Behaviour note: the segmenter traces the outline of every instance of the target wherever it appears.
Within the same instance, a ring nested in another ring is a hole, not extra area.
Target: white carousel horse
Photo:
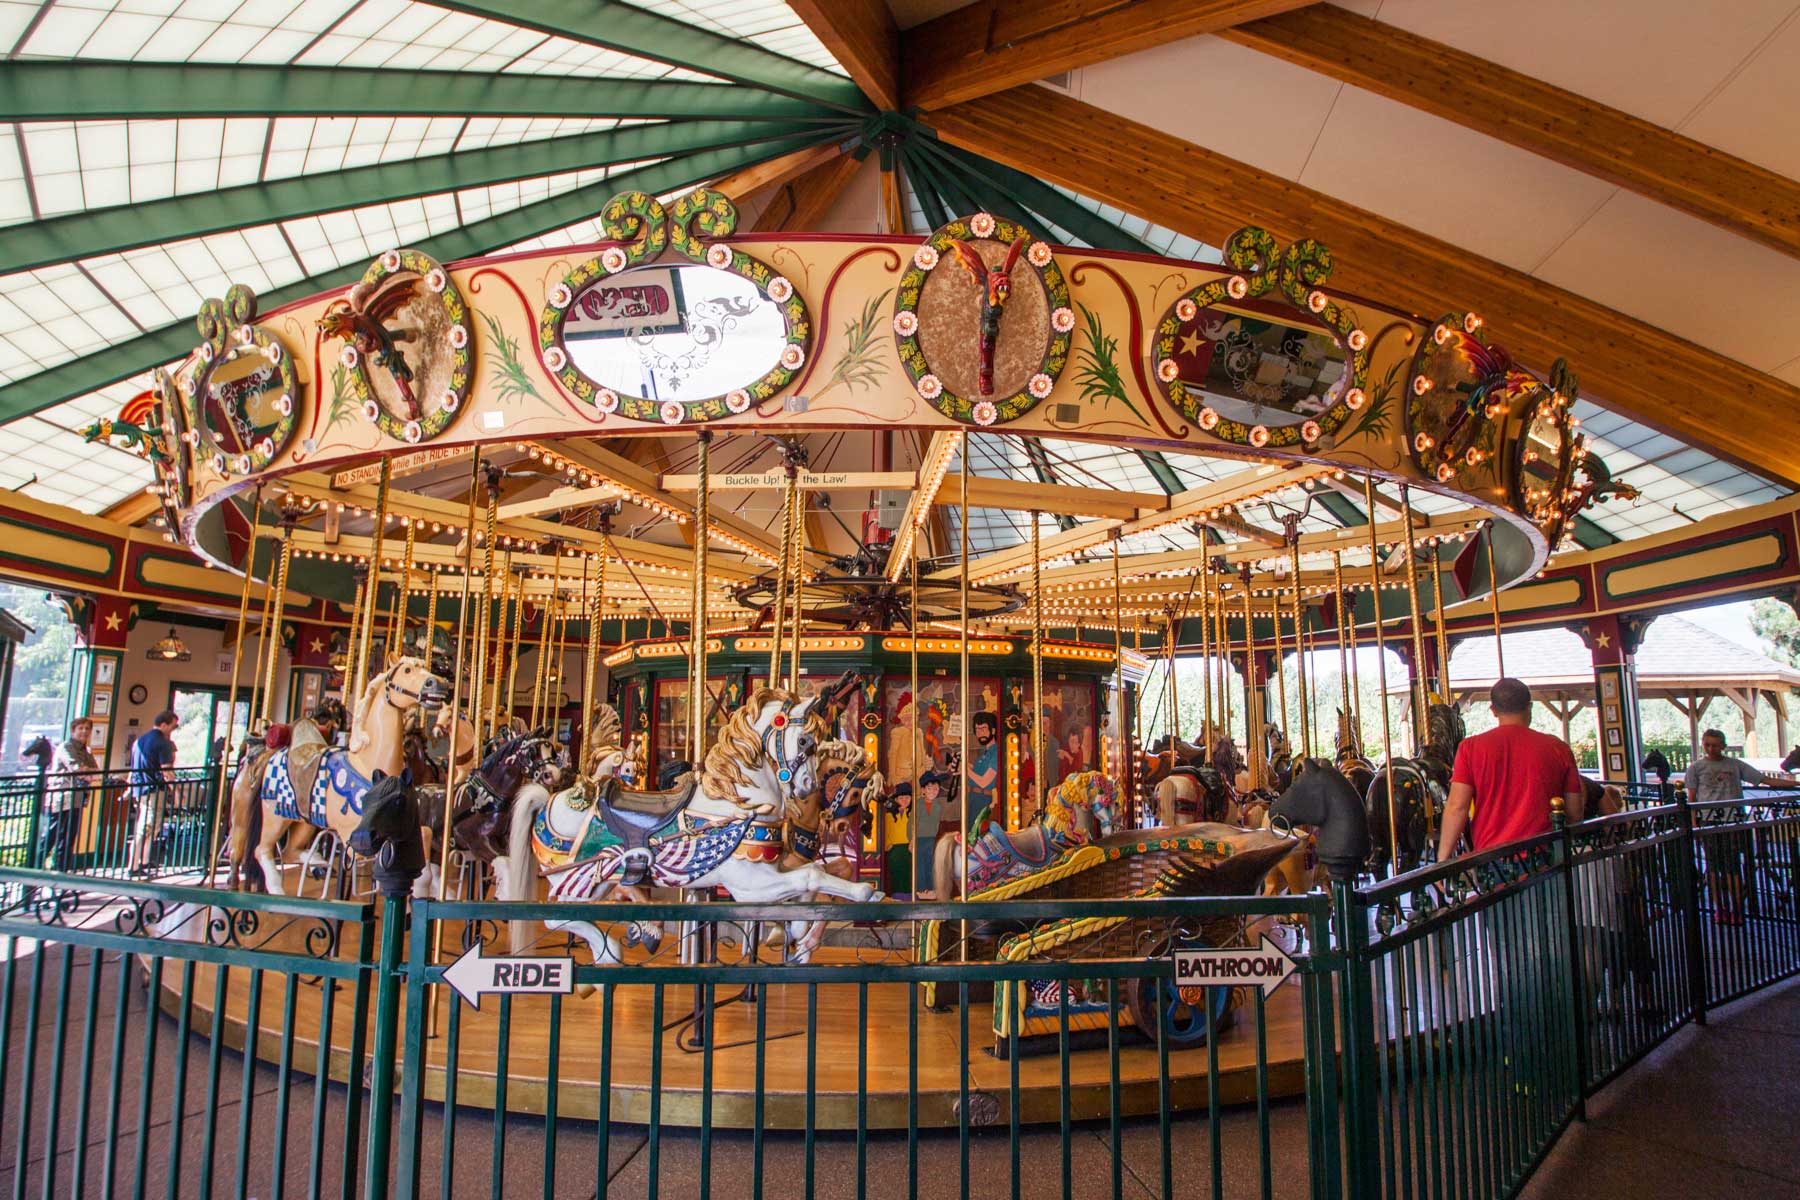
[[[777,903],[821,893],[852,901],[878,900],[880,893],[868,884],[840,879],[815,864],[782,871],[783,831],[789,807],[818,787],[818,750],[825,723],[811,712],[818,697],[801,700],[790,691],[759,687],[727,722],[700,772],[669,793],[629,793],[610,785],[597,789],[591,803],[582,789],[565,790],[551,805],[547,796],[521,789],[520,804],[538,803],[542,818],[532,822],[532,846],[550,881],[550,897],[563,902],[599,899],[620,886],[650,885],[702,890],[719,886],[740,902]],[[546,928],[573,930],[587,941],[597,962],[620,962],[620,948],[612,937],[586,921],[546,921]],[[796,962],[811,931],[811,922],[791,921],[786,926]]]
[[[406,714],[416,706],[441,704],[448,696],[448,687],[417,658],[402,658],[368,682],[354,709],[349,750],[319,747],[296,758],[291,748],[269,754],[257,772],[239,780],[234,788],[231,857],[234,877],[240,875],[248,857],[254,857],[269,893],[282,894],[279,843],[290,824],[303,823],[330,829],[344,844],[361,820],[363,798],[372,785],[377,771],[398,777],[404,769],[404,730]],[[432,872],[426,871],[415,888],[415,895],[432,895]]]
[[[1085,771],[1068,775],[1051,791],[1036,825],[1011,834],[992,824],[968,849],[969,891],[977,892],[1050,864],[1064,852],[1113,831],[1117,823],[1114,782],[1100,771]],[[939,899],[952,899],[964,890],[960,833],[942,836],[936,844],[933,875]]]

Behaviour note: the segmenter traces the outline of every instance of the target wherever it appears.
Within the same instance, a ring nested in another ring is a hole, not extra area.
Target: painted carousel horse
[[[1118,823],[1113,782],[1100,771],[1082,771],[1066,776],[1047,798],[1046,805],[1033,826],[1010,834],[993,824],[968,848],[968,881],[962,878],[961,834],[949,834],[937,840],[933,878],[939,881],[939,898],[950,899],[966,890],[972,894],[1046,866],[1067,851],[1113,832]]]
[[[1370,828],[1362,797],[1337,769],[1323,759],[1312,759],[1270,808],[1270,831],[1290,837],[1297,828],[1313,830],[1314,852],[1322,864],[1349,873],[1367,861],[1371,854]]]
[[[522,791],[529,783],[545,793],[562,786],[568,771],[568,751],[553,739],[548,726],[528,735],[506,734],[491,740],[487,753],[456,789],[451,821],[452,844],[470,859],[487,865],[493,873],[496,895],[503,900],[534,900],[535,862],[529,853],[515,853],[514,826],[529,825],[530,818],[519,813]],[[523,922],[512,922],[512,952],[523,951],[527,932]]]
[[[617,887],[647,885],[702,890],[720,886],[739,902],[776,903],[820,893],[852,901],[878,900],[880,893],[867,884],[839,879],[815,863],[783,871],[783,827],[794,808],[818,787],[818,752],[826,724],[812,710],[822,697],[800,698],[786,689],[757,688],[726,723],[697,777],[691,773],[673,792],[649,793],[624,791],[614,776],[591,790],[571,787],[552,799],[542,788],[526,785],[517,803],[535,807],[531,844],[548,879],[553,900],[578,902],[603,898]],[[620,962],[620,947],[610,935],[585,921],[546,921],[547,928],[572,930],[587,940],[597,962]],[[787,922],[790,959],[804,961],[811,922]],[[631,932],[642,941],[655,937],[640,927]]]
[[[1270,896],[1285,894],[1302,895],[1325,883],[1326,878],[1317,848],[1317,828],[1311,823],[1291,823],[1279,832],[1293,834],[1297,844],[1289,855],[1277,862],[1263,881],[1263,894]],[[1300,783],[1304,777],[1328,772],[1351,788],[1353,795],[1361,795],[1337,767],[1325,759],[1304,757],[1297,761],[1285,795]],[[1264,813],[1260,828],[1275,830],[1278,823],[1276,811],[1280,803],[1279,796]]]
[[[1375,769],[1372,763],[1362,754],[1357,733],[1350,721],[1348,711],[1341,707],[1337,709],[1338,719],[1338,730],[1336,742],[1336,767],[1357,790],[1359,795],[1366,795],[1369,787],[1373,782]]]
[[[1416,759],[1393,758],[1392,763],[1395,796],[1390,807],[1387,769],[1373,768],[1373,778],[1364,794],[1366,819],[1374,845],[1368,869],[1377,874],[1390,863],[1397,863],[1398,874],[1415,869],[1434,848],[1430,843],[1431,831],[1439,825],[1447,798],[1456,751],[1465,733],[1460,711],[1452,704],[1433,703],[1428,707],[1426,744]],[[1399,846],[1392,846],[1396,834]]]
[[[412,708],[442,704],[449,694],[445,683],[416,658],[402,658],[369,681],[356,705],[348,750],[316,745],[277,750],[267,756],[259,774],[246,773],[234,789],[231,840],[232,879],[238,880],[252,857],[260,871],[262,886],[274,894],[282,892],[279,843],[291,824],[303,823],[330,829],[343,841],[360,822],[363,800],[379,771],[388,776],[400,776],[404,765],[403,737],[406,715]],[[429,894],[429,871],[420,877],[421,895]]]
[[[1159,824],[1165,828],[1196,822],[1237,824],[1241,816],[1236,793],[1226,772],[1214,766],[1201,764],[1166,775],[1156,786],[1154,795]]]

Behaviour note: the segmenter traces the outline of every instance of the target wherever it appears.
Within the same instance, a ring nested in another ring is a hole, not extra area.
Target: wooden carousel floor
[[[778,984],[763,989],[764,1059],[760,1081],[756,1063],[756,1005],[739,1002],[715,1010],[711,1122],[718,1128],[751,1128],[759,1093],[766,1129],[804,1129],[808,1039],[806,986]],[[514,997],[506,1046],[504,1105],[512,1113],[543,1114],[554,1078],[556,1112],[563,1117],[597,1119],[600,1113],[602,998],[596,993],[555,998],[561,1009],[560,1049],[552,1072],[549,997]],[[704,1055],[680,1048],[677,1029],[654,1030],[652,985],[621,984],[614,990],[610,1118],[635,1125],[651,1121],[653,1061],[660,1054],[659,1120],[668,1126],[701,1124]],[[454,1031],[457,1104],[490,1110],[496,1104],[502,1004],[490,996],[477,1012],[445,987],[433,988],[438,1035],[428,1040],[427,1099],[442,1102]],[[820,984],[816,1029],[816,1129],[857,1128],[858,993],[856,984]],[[905,1129],[908,1119],[908,984],[875,983],[868,986],[867,1129]],[[256,1055],[309,1075],[317,1062],[323,990],[316,979],[297,982],[290,1039],[282,1036],[287,976],[267,973],[261,986]],[[924,1127],[956,1125],[963,1045],[958,1011],[932,1012],[918,1006],[918,1122]],[[1297,1095],[1304,1089],[1300,990],[1290,982],[1266,1001],[1266,1066],[1270,1096]],[[992,1054],[991,1007],[981,1001],[970,1005],[968,1061],[972,1112],[1006,1122],[1011,1063]],[[1255,1101],[1257,1052],[1254,1006],[1248,1003],[1218,1039],[1219,1094],[1222,1105]],[[1157,1053],[1153,1042],[1127,1027],[1120,1035],[1120,1108],[1125,1116],[1157,1112]],[[1072,1119],[1103,1117],[1109,1112],[1109,1063],[1104,1034],[1091,1034],[1069,1061]],[[1060,1119],[1061,1060],[1051,1052],[1020,1056],[1020,1120],[1031,1124]],[[1208,1104],[1207,1049],[1171,1051],[1170,1104],[1175,1111],[1204,1109]],[[223,1034],[226,1046],[242,1051],[251,996],[251,971],[234,967],[226,977]],[[350,1071],[352,990],[337,986],[330,1026],[331,1076],[342,1082]],[[187,998],[196,1032],[214,1031],[215,966],[201,963]],[[664,988],[664,1024],[676,1021],[693,1007],[691,985]],[[163,973],[163,1010],[175,1017],[184,1004],[177,971]],[[849,963],[854,952],[825,946],[814,961]],[[719,986],[718,1001],[737,989]]]

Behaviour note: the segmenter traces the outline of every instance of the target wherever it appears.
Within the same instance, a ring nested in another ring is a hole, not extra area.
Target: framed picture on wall
[[[1606,675],[1600,679],[1602,699],[1607,700],[1616,700],[1618,696],[1618,680],[1616,676]]]
[[[1608,755],[1608,770],[1616,774],[1623,773],[1624,769],[1624,762],[1623,755],[1618,753],[1612,753]]]
[[[1620,729],[1616,725],[1606,729],[1606,742],[1609,747],[1622,746],[1622,734]]]
[[[92,727],[89,743],[89,748],[103,750],[107,743],[109,728],[106,722],[97,722]]]
[[[1618,705],[1609,703],[1604,706],[1604,721],[1609,724],[1616,723],[1619,719]]]
[[[112,658],[102,658],[97,661],[95,671],[94,681],[96,686],[110,686],[114,683],[117,664],[117,660]]]
[[[113,692],[109,689],[98,689],[93,694],[90,707],[90,716],[97,718],[102,718],[110,716]]]

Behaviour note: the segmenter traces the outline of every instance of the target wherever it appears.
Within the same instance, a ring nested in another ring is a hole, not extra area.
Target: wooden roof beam
[[[1800,484],[1800,462],[1770,430],[1784,429],[1800,406],[1800,387],[1551,284],[1274,174],[1045,88],[1025,87],[941,110],[928,117],[942,139],[1168,228],[1217,245],[1248,220],[1267,226],[1282,242],[1313,236],[1331,248],[1337,264],[1329,291],[1377,296],[1386,303],[1425,315],[1468,309],[1493,315],[1496,339],[1519,359],[1542,370],[1565,354],[1589,391],[1615,411],[1790,484]]]
[[[886,0],[789,0],[789,5],[879,110],[900,109],[899,73],[901,35]]]
[[[751,232],[764,233],[813,230],[822,222],[864,161],[850,153],[843,153],[822,163],[782,186],[770,197],[755,221]]]
[[[1080,67],[1303,7],[1315,0],[977,0],[901,34],[901,88],[905,106],[933,109],[995,93]]]
[[[968,479],[970,507],[1131,520],[1159,509],[1168,501],[1166,496],[1047,483],[1039,483],[977,475]],[[956,506],[960,501],[961,475],[946,475],[934,501],[939,506]]]
[[[1219,31],[1222,37],[1463,126],[1635,192],[1791,256],[1800,256],[1800,182],[1619,110],[1401,28],[1325,3]]]

